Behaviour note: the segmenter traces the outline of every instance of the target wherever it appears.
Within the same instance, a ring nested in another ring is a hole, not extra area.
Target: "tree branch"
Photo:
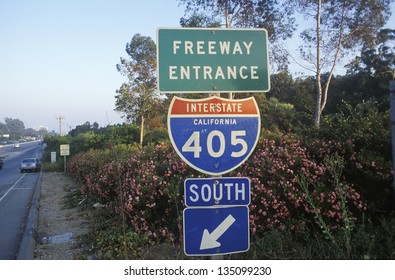
[[[337,45],[336,52],[331,69],[329,73],[328,79],[327,79],[323,93],[323,98],[321,106],[321,111],[325,108],[327,101],[328,92],[330,83],[338,60],[341,52],[342,50],[342,44],[343,40],[344,24],[345,16],[344,18],[345,9],[343,5],[341,22],[340,24],[339,37]]]

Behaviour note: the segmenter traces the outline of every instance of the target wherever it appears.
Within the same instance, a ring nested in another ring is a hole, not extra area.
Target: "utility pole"
[[[58,120],[59,124],[59,133],[61,137],[62,135],[61,129],[62,123],[64,121],[64,117],[62,116],[57,116],[56,119]]]

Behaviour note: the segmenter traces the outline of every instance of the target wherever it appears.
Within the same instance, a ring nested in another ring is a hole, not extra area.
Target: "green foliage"
[[[353,218],[349,208],[347,205],[348,201],[347,195],[349,194],[349,186],[341,182],[342,174],[345,166],[344,159],[336,153],[335,154],[329,155],[324,159],[324,163],[333,179],[334,191],[339,197],[339,202],[337,205],[341,213],[341,222],[335,232],[331,227],[331,225],[326,222],[325,217],[318,207],[314,198],[310,192],[308,179],[303,175],[297,179],[299,183],[306,195],[308,204],[315,216],[315,221],[324,235],[324,238],[328,239],[334,247],[336,247],[337,254],[342,259],[349,259],[351,256],[351,233],[355,225],[355,218]]]
[[[68,134],[73,137],[74,137],[82,133],[86,133],[92,131],[97,131],[99,127],[99,125],[96,121],[92,126],[89,121],[88,121],[81,125],[77,125],[76,128],[72,129]]]
[[[304,134],[306,135],[305,139],[312,147],[317,138],[327,141],[335,141],[342,144],[342,153],[346,160],[346,168],[344,174],[349,182],[357,186],[362,195],[368,199],[370,212],[379,212],[390,209],[393,204],[393,193],[392,186],[393,176],[391,152],[391,145],[390,118],[389,111],[380,112],[377,103],[372,99],[354,106],[344,102],[340,112],[325,118],[322,127],[318,130],[308,129]]]
[[[300,33],[303,43],[298,49],[302,58],[308,65],[313,65],[316,79],[314,125],[318,128],[321,123],[321,116],[326,106],[330,91],[329,87],[337,64],[346,50],[351,50],[363,44],[366,46],[373,46],[377,32],[384,26],[390,15],[390,0],[382,1],[361,1],[357,0],[343,1],[339,3],[335,1],[306,1],[289,1],[289,4],[299,10],[304,15],[306,20],[311,20],[315,27],[305,29]]]
[[[181,26],[204,27],[217,27],[221,25],[227,28],[265,28],[268,32],[268,38],[272,47],[270,50],[271,69],[275,68],[285,70],[288,63],[288,54],[284,51],[284,47],[280,42],[292,36],[295,29],[295,20],[292,15],[294,11],[290,5],[285,5],[280,1],[276,0],[256,1],[235,0],[223,1],[187,0],[178,0],[181,4],[185,5],[185,16],[180,20]]]
[[[63,159],[60,155],[60,144],[70,144],[70,158],[82,152],[91,150],[92,149],[105,149],[109,147],[117,147],[113,150],[117,150],[121,147],[127,147],[124,149],[132,149],[139,141],[140,130],[135,124],[124,124],[122,125],[117,125],[100,128],[91,128],[90,130],[84,129],[78,129],[79,133],[71,133],[65,136],[53,135],[54,136],[47,135],[44,139],[46,146],[43,156],[43,162],[50,162],[51,158],[51,152],[57,152],[57,163],[54,165],[44,165],[48,170],[55,169],[59,169],[64,170],[63,163]],[[82,125],[86,128],[89,127]]]
[[[168,141],[169,140],[168,131],[163,129],[155,129],[155,130],[148,132],[145,136],[143,144],[145,146],[149,144],[159,144],[164,141]]]
[[[95,201],[88,197],[81,196],[80,191],[71,190],[67,198],[67,202],[70,207],[74,207],[77,205],[90,217],[92,230],[86,235],[83,238],[86,243],[92,244],[90,249],[91,253],[93,252],[98,259],[112,260],[117,259],[136,259],[140,258],[144,247],[149,246],[151,241],[143,234],[137,234],[120,220],[118,216],[116,216],[105,208],[91,208]]]
[[[395,219],[393,213],[390,216],[373,219],[364,217],[361,223],[357,224],[352,236],[353,246],[355,258],[368,260],[369,259],[376,260],[389,259],[393,260],[395,257]]]
[[[59,159],[54,163],[46,162],[42,162],[42,171],[45,172],[64,172],[64,163],[63,159]]]
[[[149,245],[149,239],[146,235],[142,234],[138,234],[130,230],[122,232],[121,227],[116,225],[108,226],[103,230],[97,231],[94,235],[95,242],[94,249],[97,255],[98,259],[110,260],[119,259],[137,259],[140,257],[143,246]]]
[[[262,127],[271,131],[278,131],[276,130],[284,131],[288,131],[296,127],[297,117],[296,118],[297,112],[292,104],[288,103],[283,103],[279,102],[277,98],[271,97],[267,102],[266,107],[263,112],[261,118]]]
[[[159,93],[156,89],[156,46],[153,40],[149,37],[143,36],[139,34],[135,34],[130,42],[126,46],[126,51],[129,56],[129,59],[121,58],[121,63],[116,65],[119,72],[127,77],[129,81],[122,84],[115,97],[116,101],[115,111],[121,112],[128,122],[136,123],[140,123],[140,144],[142,146],[145,127],[145,120],[149,118],[153,118],[158,116],[161,102]]]
[[[140,128],[135,124],[122,124],[124,125],[107,126],[109,127],[99,129],[98,133],[103,139],[102,147],[106,147],[106,145],[127,144],[132,145],[140,141]]]
[[[72,138],[69,136],[61,136],[57,135],[53,136],[48,135],[44,137],[44,141],[46,144],[46,146],[42,159],[43,162],[50,162],[51,160],[51,152],[56,152],[57,156],[57,160],[61,161],[60,156],[60,145],[63,144],[69,144],[72,142]]]
[[[344,259],[344,252],[346,248],[339,250],[337,246],[333,246],[332,242],[319,235],[313,235],[305,228],[300,228],[299,234],[295,235],[296,234],[288,229],[283,231],[276,229],[268,230],[261,236],[252,237],[250,250],[246,253],[242,255],[233,255],[232,258],[253,259],[276,259],[287,260],[292,259],[303,260],[307,259],[314,260],[321,260]],[[380,260],[387,259],[392,261],[395,257],[395,218],[388,217],[380,219],[375,225],[370,221],[363,219],[361,223],[357,223],[350,236],[350,255],[345,259],[370,260]],[[344,243],[344,235],[340,232],[339,234],[335,233],[333,237],[339,244]]]
[[[10,140],[18,140],[25,135],[25,128],[24,124],[21,120],[17,119],[14,119],[6,117],[4,120],[5,120],[4,124],[0,122],[0,138],[1,140],[4,134],[8,134],[10,136],[8,137],[3,139]]]
[[[271,90],[266,94],[269,97],[274,97],[278,99],[282,102],[291,102],[294,95],[294,82],[293,78],[289,72],[288,71],[284,71],[277,73],[270,76]]]
[[[216,19],[206,15],[207,14],[202,13],[198,14],[199,13],[194,13],[188,18],[184,18],[184,17],[180,19],[180,25],[183,27],[192,27],[197,28],[195,27],[214,28],[220,28],[221,26],[221,22],[217,21],[216,20]]]
[[[194,16],[200,12],[204,11],[207,16],[206,20],[210,22],[218,22],[227,23],[227,27],[249,27],[260,28],[265,27],[268,31],[269,39],[273,42],[284,38],[291,37],[295,27],[293,26],[294,20],[291,16],[293,12],[291,8],[287,5],[283,5],[278,0],[254,1],[233,0],[227,1],[214,1],[192,0],[179,0],[180,3],[186,5],[186,12]],[[202,20],[199,20],[200,25]]]
[[[395,40],[395,29],[381,29],[377,34],[375,43],[373,47],[367,44],[362,48],[360,56],[357,56],[347,65],[349,69],[349,73],[364,73],[377,78],[386,77],[387,79],[391,76],[392,72],[395,67],[395,47],[393,43]]]

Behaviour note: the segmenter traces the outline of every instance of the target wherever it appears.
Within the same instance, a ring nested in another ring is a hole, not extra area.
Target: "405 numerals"
[[[207,136],[206,144],[205,146],[209,155],[214,158],[219,158],[225,153],[225,149],[227,145],[225,136],[222,131],[216,130],[212,130]],[[246,130],[237,130],[231,131],[230,140],[230,145],[235,148],[231,153],[230,157],[236,158],[243,157],[248,151],[248,146],[247,142],[242,138],[246,136]],[[194,158],[199,158],[202,151],[201,140],[201,135],[200,131],[194,131],[182,147],[182,152],[189,152],[193,153]],[[219,143],[215,149],[213,144],[216,139]]]

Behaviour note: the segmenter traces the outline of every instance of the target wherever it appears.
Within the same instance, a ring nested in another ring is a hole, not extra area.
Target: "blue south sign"
[[[250,182],[249,178],[243,177],[220,177],[218,178],[190,178],[185,180],[184,187],[185,203],[187,207],[199,207],[222,206],[250,205]]]
[[[238,99],[231,100],[218,97],[211,97],[203,99],[187,99],[174,97],[169,108],[168,119],[168,126],[170,139],[178,154],[185,162],[195,169],[203,173],[211,175],[221,175],[231,171],[241,165],[251,155],[258,141],[260,129],[260,117],[258,107],[254,98]]]

